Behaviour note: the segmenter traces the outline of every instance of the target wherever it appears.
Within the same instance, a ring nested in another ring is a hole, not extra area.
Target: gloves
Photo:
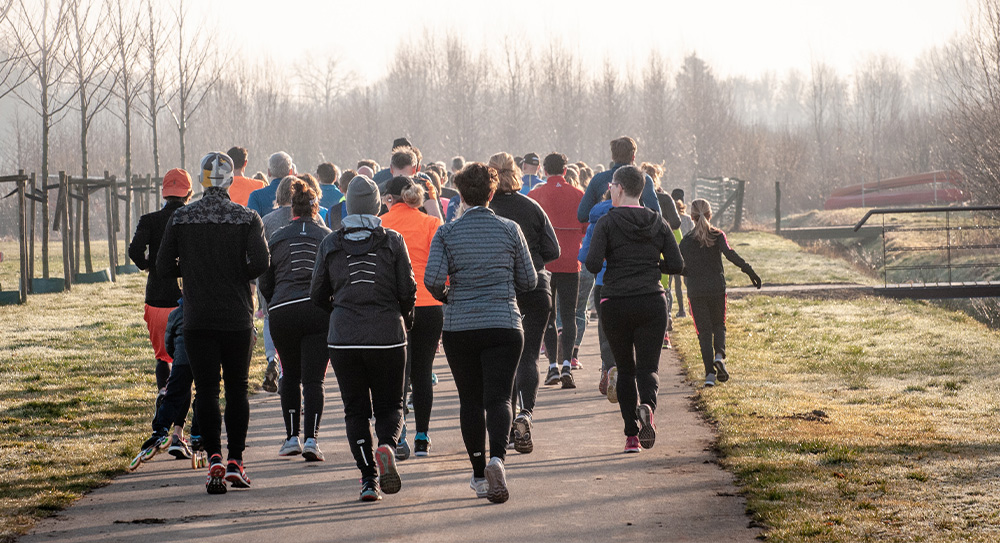
[[[426,181],[425,186],[428,198],[436,201],[438,197],[437,191],[435,185],[430,181]]]
[[[762,286],[762,281],[760,277],[755,273],[753,269],[749,269],[746,273],[750,279],[753,285],[759,290]]]

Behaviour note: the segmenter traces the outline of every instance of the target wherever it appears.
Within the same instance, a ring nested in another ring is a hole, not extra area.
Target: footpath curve
[[[498,506],[476,498],[468,486],[471,470],[459,433],[457,393],[442,353],[434,362],[441,383],[436,388],[431,430],[432,456],[401,461],[402,491],[373,504],[358,502],[359,476],[345,440],[342,407],[332,370],[328,374],[326,408],[320,440],[327,462],[312,463],[275,456],[283,436],[278,396],[261,393],[251,396],[251,421],[245,460],[254,488],[211,497],[204,491],[204,470],[192,470],[188,461],[176,461],[165,454],[87,495],[70,508],[42,522],[20,540],[24,543],[49,542],[293,541],[297,543],[336,541],[632,541],[752,542],[761,532],[753,528],[730,475],[718,467],[712,448],[715,434],[692,407],[693,386],[686,382],[673,350],[664,350],[661,358],[659,405],[656,415],[658,431],[656,447],[636,455],[623,454],[624,437],[617,404],[611,404],[596,391],[600,365],[596,342],[596,327],[592,322],[581,350],[584,368],[575,372],[578,388],[572,391],[542,386],[535,415],[534,452],[525,456],[509,450],[507,469],[511,499]]]

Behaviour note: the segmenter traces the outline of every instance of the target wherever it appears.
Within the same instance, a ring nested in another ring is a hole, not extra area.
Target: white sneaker
[[[487,465],[485,469],[485,476],[488,483],[487,499],[493,503],[505,503],[509,498],[509,493],[506,482],[505,471],[503,460],[498,457],[492,457]]]
[[[324,461],[325,459],[324,454],[318,446],[317,440],[314,438],[306,438],[302,451],[303,458],[307,461]]]
[[[291,436],[284,442],[277,455],[285,457],[300,455],[303,452],[299,440],[298,436]]]
[[[470,483],[470,487],[476,492],[476,498],[486,498],[488,494],[489,487],[489,483],[485,477],[481,478],[477,478],[473,476]]]

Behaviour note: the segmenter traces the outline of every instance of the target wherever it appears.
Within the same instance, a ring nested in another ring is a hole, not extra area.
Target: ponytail
[[[697,199],[691,202],[691,217],[695,224],[694,228],[691,233],[702,247],[713,247],[717,237],[721,234],[721,230],[711,225],[712,210],[709,202],[703,199]]]
[[[314,189],[306,182],[300,179],[296,179],[291,184],[291,200],[293,216],[302,217],[312,217],[316,215],[319,207],[317,195]]]
[[[412,208],[418,208],[423,204],[424,200],[425,192],[424,188],[417,183],[414,183],[402,190],[399,198],[405,203]]]

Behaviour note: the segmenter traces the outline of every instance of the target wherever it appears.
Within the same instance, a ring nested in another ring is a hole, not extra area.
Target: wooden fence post
[[[23,177],[23,170],[18,172],[19,178],[16,182],[17,186],[18,208],[19,230],[20,281],[19,290],[19,300],[22,304],[27,301],[28,285],[30,283],[27,240],[27,213],[25,193],[26,185],[26,181]]]
[[[738,185],[737,189],[734,213],[735,213],[734,225],[733,230],[736,231],[741,231],[743,212],[743,207],[746,181],[739,179],[737,181]]]
[[[59,178],[60,189],[65,196],[65,205],[62,206],[60,220],[62,224],[62,245],[64,277],[64,287],[66,291],[70,291],[73,283],[72,246],[70,211],[71,200],[69,194],[69,187],[68,178],[64,171],[59,171]]]
[[[42,184],[42,213],[43,217],[42,228],[42,256],[43,278],[48,280],[50,275],[49,268],[49,190],[54,187],[48,184],[48,179],[43,179]]]
[[[106,206],[106,216],[107,226],[106,230],[109,252],[109,266],[110,277],[112,282],[116,282],[116,257],[117,247],[114,230],[112,206],[115,205],[114,186],[114,178],[109,176],[109,171],[104,171]]]
[[[30,200],[30,215],[28,239],[29,254],[28,257],[28,270],[27,285],[28,293],[33,293],[33,283],[35,259],[35,245],[36,223],[36,193],[37,187],[35,173],[32,173],[29,178],[27,189],[25,196]]]
[[[780,182],[775,182],[775,230],[776,234],[780,234],[781,230],[781,193]]]

